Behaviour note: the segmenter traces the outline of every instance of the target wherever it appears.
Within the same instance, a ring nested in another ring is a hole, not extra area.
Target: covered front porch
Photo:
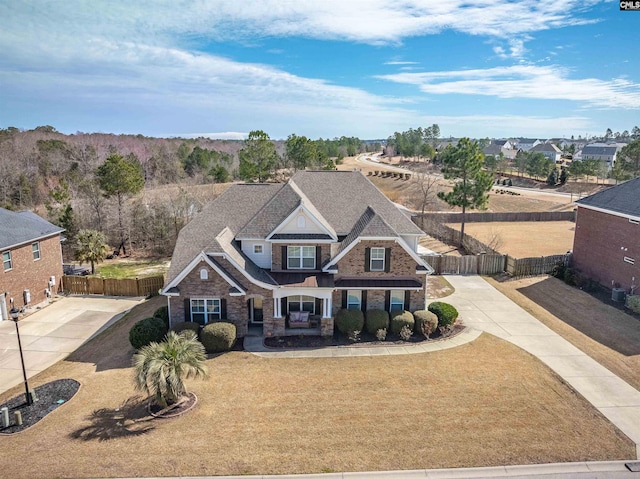
[[[306,288],[296,287],[284,287],[273,292],[273,318],[269,319],[265,318],[263,332],[264,336],[313,335],[329,336],[333,334],[333,319],[332,315],[333,303],[332,297],[333,289]]]

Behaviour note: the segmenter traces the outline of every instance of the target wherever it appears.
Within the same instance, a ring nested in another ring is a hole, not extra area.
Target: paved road
[[[144,298],[134,298],[86,296],[62,298],[19,321],[20,334],[28,378],[63,359],[94,335],[121,317],[124,312],[141,302]],[[0,321],[0,394],[23,381],[15,324],[12,320]]]

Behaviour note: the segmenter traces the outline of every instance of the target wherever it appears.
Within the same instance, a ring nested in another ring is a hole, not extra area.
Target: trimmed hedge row
[[[365,319],[366,331],[370,334],[375,335],[379,329],[383,329],[388,330],[389,326],[389,315],[386,311],[382,310],[367,310],[365,315]]]
[[[414,330],[414,325],[415,323],[413,314],[411,312],[404,310],[406,311],[394,311],[394,314],[391,320],[391,332],[394,334],[399,335],[401,330],[406,326],[412,331]]]
[[[364,315],[362,311],[358,309],[340,309],[336,315],[335,324],[339,331],[347,336],[351,333],[355,331],[359,332],[362,331],[364,324]]]

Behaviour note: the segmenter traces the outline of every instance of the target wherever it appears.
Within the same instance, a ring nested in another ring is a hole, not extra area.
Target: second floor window
[[[316,269],[316,246],[288,246],[287,251],[287,265],[288,269]]]
[[[370,259],[370,271],[385,271],[385,248],[371,248]]]
[[[39,260],[41,257],[40,250],[40,246],[39,242],[36,242],[32,244],[32,248],[33,256],[34,261]]]

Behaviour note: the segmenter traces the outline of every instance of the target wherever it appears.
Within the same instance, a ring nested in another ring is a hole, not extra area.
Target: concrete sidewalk
[[[488,467],[448,469],[431,469],[399,471],[356,472],[290,475],[255,475],[233,476],[198,476],[199,479],[342,479],[367,479],[371,478],[388,479],[443,479],[492,478],[503,477],[515,479],[636,479],[640,477],[640,473],[631,471],[626,467],[627,461],[612,461],[608,462],[586,462]],[[172,478],[168,477],[163,479],[189,479],[185,476]]]
[[[635,389],[536,319],[490,285],[479,276],[447,276],[447,279],[455,289],[455,293],[445,299],[458,309],[466,325],[478,330],[487,332],[512,343],[534,355],[546,364],[583,396],[636,444],[638,456],[640,459],[640,392]]]
[[[141,302],[145,298],[136,298],[93,296],[76,296],[62,298],[42,309],[20,320],[18,324],[28,378],[36,374],[63,359],[95,335],[122,316],[124,312]],[[0,322],[0,394],[14,386],[23,382],[23,378],[17,341],[15,323],[10,320]]]

